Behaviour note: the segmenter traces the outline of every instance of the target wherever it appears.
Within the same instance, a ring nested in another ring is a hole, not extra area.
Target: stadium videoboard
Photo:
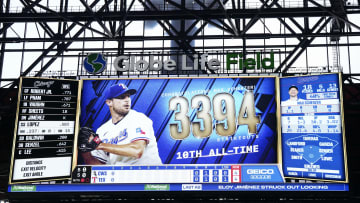
[[[343,125],[340,86],[338,74],[330,74],[329,75],[280,78],[281,96],[281,119],[282,127],[281,132],[283,156],[283,168],[285,176],[300,178],[335,180],[343,181],[347,179],[346,166],[345,142],[343,134]],[[297,99],[291,100],[292,97]]]
[[[187,190],[206,191],[348,191],[347,167],[346,163],[341,88],[338,74],[323,75],[281,78],[267,76],[247,77],[230,77],[148,78],[85,79],[78,81],[79,92],[76,116],[71,117],[76,125],[70,125],[69,132],[75,132],[76,139],[69,141],[69,149],[73,149],[69,167],[61,161],[57,167],[71,169],[72,173],[60,173],[51,177],[46,176],[27,178],[21,170],[33,167],[42,169],[43,174],[53,170],[45,157],[26,156],[22,163],[35,163],[31,166],[17,164],[20,159],[16,154],[13,158],[14,167],[10,180],[9,191],[160,191],[183,191]],[[26,150],[49,147],[46,140],[38,141],[25,140]],[[44,101],[44,106],[29,109],[44,109],[32,111],[31,116],[50,116],[48,102]],[[24,116],[21,109],[28,109],[23,104],[25,88],[31,92],[32,88],[22,86],[20,93],[18,116]],[[60,178],[64,180],[62,185],[54,180],[55,185],[28,184],[46,180],[50,181]],[[18,153],[18,145],[20,134],[18,128],[14,144],[14,154]],[[44,131],[44,137],[56,137],[55,133]],[[309,183],[308,180],[325,181],[327,184]],[[289,183],[294,179],[307,181],[307,183]],[[22,78],[24,84],[28,81],[33,82],[34,78]],[[37,131],[31,131],[31,136],[39,136]],[[48,82],[53,79],[41,79]],[[43,121],[38,121],[41,127]]]
[[[73,164],[73,155],[76,150],[76,141],[75,136],[78,92],[79,82],[74,80],[61,80],[34,78],[22,78],[20,82],[21,90],[19,91],[17,115],[11,164],[10,176],[13,183],[58,178],[70,178]],[[62,166],[58,167],[59,162]]]

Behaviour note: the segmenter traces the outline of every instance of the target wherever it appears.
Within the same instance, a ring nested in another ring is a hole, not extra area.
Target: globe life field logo
[[[98,74],[104,71],[106,67],[106,61],[102,54],[98,53],[92,53],[88,55],[87,56],[84,61],[84,67],[87,72],[91,74]]]
[[[140,58],[134,55],[122,55],[115,58],[112,65],[117,72],[130,72],[137,71],[141,72],[148,71],[172,71],[176,70],[187,71],[191,70],[197,71],[209,69],[215,71],[219,70],[224,65],[223,70],[228,70],[232,69],[245,70],[251,72],[262,72],[262,70],[274,70],[274,53],[271,49],[271,52],[264,53],[262,52],[255,52],[252,58],[250,54],[246,57],[245,54],[233,52],[225,54],[226,61],[223,63],[217,58],[210,58],[208,53],[193,55],[193,65],[189,67],[187,61],[188,56],[184,54],[180,55],[181,59],[181,64],[177,64],[177,61],[170,58],[166,59],[163,61],[154,55],[152,54],[148,55],[144,55]],[[84,59],[84,67],[89,74],[98,74],[104,71],[106,67],[106,61],[102,54],[98,53],[91,53]],[[271,57],[265,57],[266,55]]]

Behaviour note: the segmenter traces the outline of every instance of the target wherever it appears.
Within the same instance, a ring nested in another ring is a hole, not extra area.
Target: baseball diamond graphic
[[[327,154],[329,153],[333,153],[333,149],[338,145],[338,142],[329,138],[320,136],[315,134],[307,134],[309,135],[304,135],[297,137],[292,138],[287,140],[286,143],[290,148],[294,147],[294,145],[297,145],[297,150],[293,150],[298,154],[302,156],[308,163],[313,164],[314,164]],[[299,147],[299,143],[302,143]]]

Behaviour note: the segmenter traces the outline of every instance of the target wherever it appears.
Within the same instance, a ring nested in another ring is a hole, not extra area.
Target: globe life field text
[[[183,71],[204,70],[208,69],[214,71],[220,69],[222,63],[219,59],[215,58],[210,59],[208,54],[197,55],[193,55],[193,61],[192,66],[188,66],[188,56],[184,54],[181,57],[181,64],[178,68],[176,61],[172,59],[162,61],[155,58],[153,54],[148,56],[149,60],[144,59],[136,60],[136,57],[133,55],[128,56],[124,55],[119,56],[115,58],[114,63],[114,67],[117,71],[121,72],[136,71],[159,71],[163,70],[168,71],[174,71],[178,69]],[[225,66],[227,70],[233,69],[246,70],[257,70],[266,69],[264,70],[274,69],[274,53],[270,51],[270,57],[268,58],[264,57],[264,59],[259,51],[255,53],[256,58],[247,57],[245,59],[243,53],[227,53],[225,57],[226,61]]]

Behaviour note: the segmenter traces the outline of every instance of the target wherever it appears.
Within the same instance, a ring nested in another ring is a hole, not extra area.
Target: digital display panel
[[[31,181],[52,178],[58,178],[71,177],[74,144],[76,117],[78,90],[78,81],[31,78],[22,78],[21,82],[22,86],[19,92],[19,103],[13,150],[13,158],[12,163],[13,169],[11,175],[11,182]],[[57,163],[62,163],[61,167],[57,167]]]
[[[139,171],[135,174],[130,167],[116,167],[113,176],[105,176],[101,174],[108,174],[108,167],[94,167],[97,176],[93,175],[89,181],[104,183],[120,182],[125,183],[131,180],[132,183],[143,182],[224,182],[241,182],[240,164],[277,163],[276,134],[276,110],[275,77],[261,78],[253,78],[211,78],[159,79],[105,80],[83,80],[80,126],[92,128],[99,136],[103,143],[120,145],[125,147],[136,140],[145,140],[147,145],[140,159],[129,158],[125,153],[112,154],[110,147],[102,151],[98,150],[91,152],[91,156],[99,160],[103,165],[130,166],[153,166],[151,167],[138,167]],[[119,116],[112,109],[117,99],[110,101],[108,92],[111,88],[120,90],[124,88],[136,91],[131,97],[123,100],[129,104],[129,113],[120,121],[114,121],[114,116]],[[80,154],[78,165],[93,163]],[[200,164],[204,168],[196,170]],[[237,174],[232,176],[231,171]]]
[[[339,77],[337,74],[322,75],[297,77],[280,78],[281,96],[281,118],[282,128],[281,132],[282,136],[283,166],[285,176],[303,178],[346,181],[345,164],[345,154],[343,136],[342,116]]]
[[[341,88],[338,74],[281,78],[268,76],[244,77],[130,78],[100,79],[86,79],[79,81],[80,92],[81,96],[77,99],[77,128],[73,142],[77,144],[77,149],[73,154],[72,172],[69,178],[53,182],[56,176],[48,178],[50,185],[37,184],[33,185],[10,182],[9,192],[24,192],[107,191],[348,191],[346,161],[342,121]],[[308,182],[309,180],[329,181],[325,183]],[[290,98],[296,94],[297,89],[297,98],[295,102]],[[35,182],[30,179],[27,183]]]

